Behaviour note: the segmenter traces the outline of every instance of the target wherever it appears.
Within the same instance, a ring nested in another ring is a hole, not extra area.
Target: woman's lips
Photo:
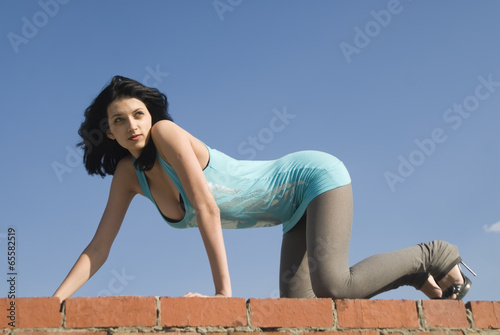
[[[129,138],[129,140],[134,141],[138,141],[140,139],[141,135],[139,133],[138,135],[134,135]]]

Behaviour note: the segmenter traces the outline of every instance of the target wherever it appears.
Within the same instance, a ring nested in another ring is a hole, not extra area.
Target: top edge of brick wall
[[[161,297],[155,296],[114,296],[110,297],[75,297],[66,299],[64,311],[60,312],[59,299],[46,297],[18,298],[14,300],[16,309],[15,321],[16,328],[29,329],[48,329],[53,328],[68,329],[80,329],[98,327],[192,327],[203,326],[228,327],[291,328],[315,327],[327,330],[333,327],[340,329],[414,329],[421,328],[432,329],[437,327],[455,329],[465,328],[486,329],[500,329],[500,301],[473,301],[466,304],[460,301],[440,300],[357,300],[308,299],[208,298]],[[0,309],[7,314],[13,300],[0,297]],[[0,325],[0,329],[10,329],[8,315],[4,316]],[[467,308],[471,315],[471,324],[467,318]],[[63,328],[63,312],[66,322]]]

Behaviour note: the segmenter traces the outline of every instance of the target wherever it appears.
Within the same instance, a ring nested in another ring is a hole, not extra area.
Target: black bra
[[[160,212],[164,219],[168,221],[173,223],[177,223],[183,220],[174,220],[167,217],[160,211]],[[183,199],[179,194],[180,201],[180,205],[181,207],[185,214],[185,208]]]

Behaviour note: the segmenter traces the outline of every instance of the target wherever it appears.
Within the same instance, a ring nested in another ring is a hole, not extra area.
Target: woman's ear
[[[111,133],[109,129],[107,131],[107,137],[113,140],[116,140],[115,136]]]

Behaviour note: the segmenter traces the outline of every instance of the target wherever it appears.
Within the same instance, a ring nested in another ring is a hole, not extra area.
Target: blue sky
[[[350,258],[351,265],[370,255],[440,238],[458,245],[464,260],[479,274],[466,300],[499,300],[500,252],[500,137],[499,2],[490,1],[269,1],[225,0],[215,1],[2,1],[0,25],[2,117],[1,214],[0,238],[2,278],[7,276],[7,227],[15,226],[17,241],[17,296],[51,296],[94,234],[107,200],[111,178],[88,177],[76,145],[84,110],[115,73],[130,77],[166,92],[174,121],[206,143],[238,159],[273,159],[297,150],[312,149],[328,152],[343,160],[352,175],[354,195],[354,219]],[[177,230],[166,225],[150,201],[138,195],[133,201],[105,265],[73,296],[121,295],[180,296],[190,291],[212,294],[213,284],[205,251],[197,229]],[[224,231],[234,297],[277,297],[281,227]],[[412,288],[403,288],[377,296],[386,299],[421,299],[425,296]],[[1,280],[0,296],[8,296],[7,283]]]

